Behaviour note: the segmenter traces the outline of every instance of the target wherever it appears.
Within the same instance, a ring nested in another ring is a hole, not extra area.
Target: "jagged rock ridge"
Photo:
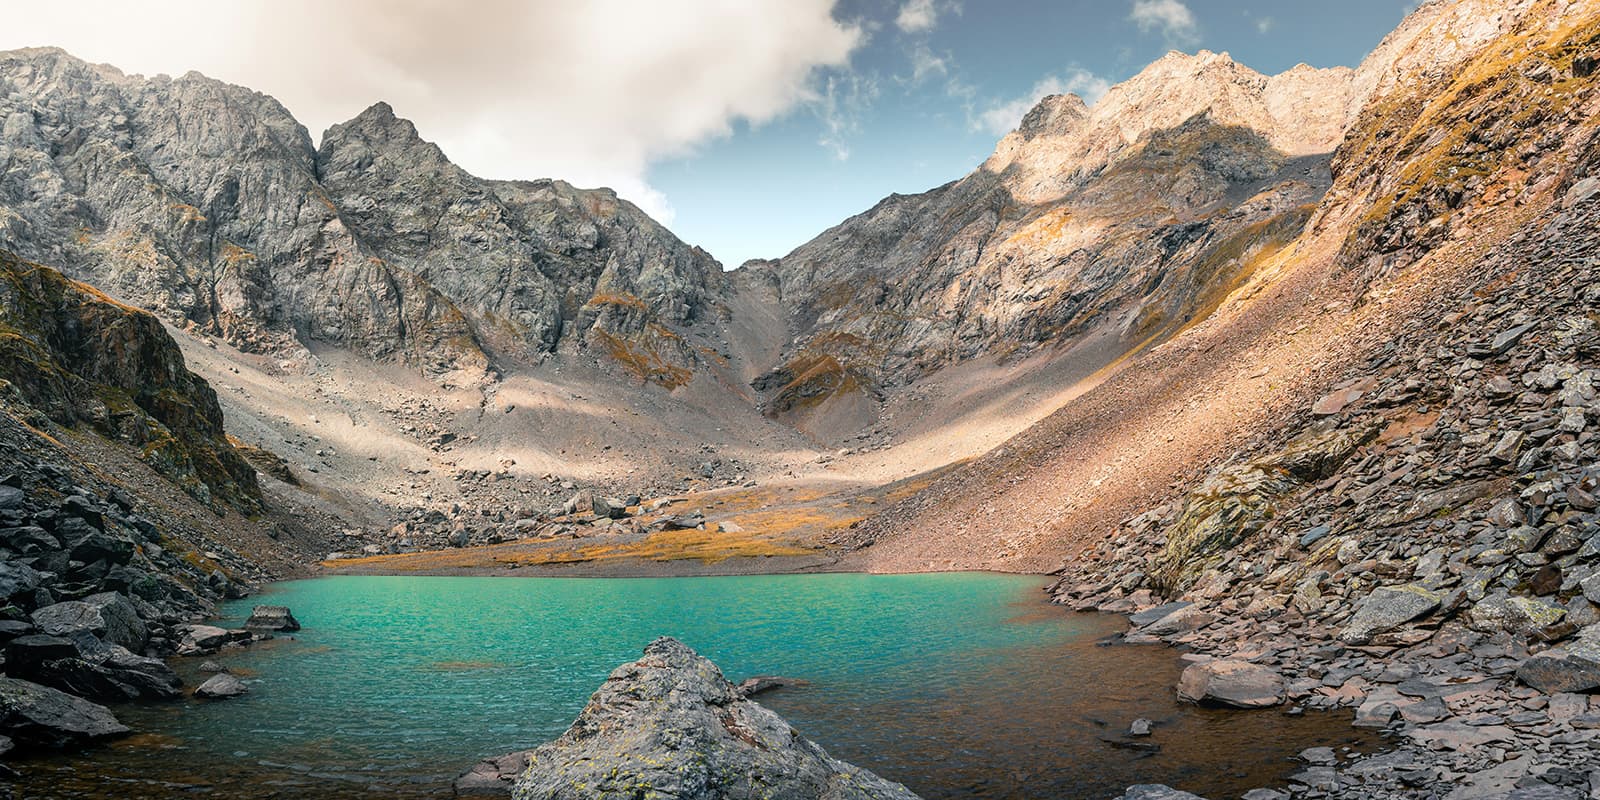
[[[283,106],[265,95],[190,73],[179,78],[126,76],[110,67],[89,65],[53,48],[0,53],[0,162],[0,239],[23,256],[60,266],[118,296],[248,349],[293,354],[299,346],[325,342],[470,381],[497,359],[524,362],[567,345],[612,354],[642,378],[680,384],[696,353],[674,328],[714,317],[721,269],[705,252],[689,247],[608,190],[581,191],[558,181],[510,182],[480,180],[457,168],[382,102],[327,133],[319,149]]]

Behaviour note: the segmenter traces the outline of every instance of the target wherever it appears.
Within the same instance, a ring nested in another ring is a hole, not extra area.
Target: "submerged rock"
[[[565,734],[531,752],[528,770],[513,789],[516,800],[588,800],[592,798],[677,797],[705,800],[813,800],[911,800],[917,796],[900,785],[828,756],[820,746],[806,739],[770,710],[744,698],[714,664],[675,639],[662,637],[645,648],[643,658],[615,669]]]
[[[1206,800],[1203,797],[1190,793],[1159,784],[1142,784],[1129,787],[1117,800]]]
[[[0,676],[0,731],[19,745],[50,748],[75,746],[99,739],[126,734],[131,730],[120,723],[108,709],[86,700],[31,682]]]
[[[739,693],[746,698],[783,688],[802,687],[811,685],[808,681],[780,676],[772,675],[765,675],[761,676],[753,676],[742,681],[736,687]]]
[[[509,797],[514,783],[527,768],[530,751],[519,751],[500,756],[483,759],[456,779],[453,785],[455,797]]]
[[[204,699],[224,699],[239,696],[249,692],[248,687],[241,681],[230,673],[222,672],[214,675],[199,686],[195,691],[195,696]]]

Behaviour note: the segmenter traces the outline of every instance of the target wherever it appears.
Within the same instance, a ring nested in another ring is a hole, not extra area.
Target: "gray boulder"
[[[0,560],[0,603],[9,602],[11,598],[23,595],[31,595],[41,584],[42,574],[28,566],[14,562]]]
[[[0,545],[25,556],[34,556],[61,550],[62,546],[58,539],[42,528],[32,525],[0,529]]]
[[[47,748],[69,747],[128,733],[130,729],[120,723],[108,709],[91,702],[45,686],[13,678],[0,676],[0,732],[20,746]]]
[[[21,636],[8,643],[5,649],[7,671],[12,675],[90,699],[108,702],[124,702],[139,699],[158,699],[176,697],[182,681],[164,661],[135,654],[120,645],[108,644],[87,633],[77,632],[68,637],[39,634]]]
[[[591,510],[597,517],[613,519],[621,519],[627,517],[627,510],[622,501],[615,498],[595,496],[591,501]]]
[[[1163,616],[1140,629],[1141,633],[1156,636],[1167,636],[1184,633],[1202,628],[1214,622],[1216,617],[1193,605],[1186,605]]]
[[[105,592],[90,596],[80,601],[67,601],[43,607],[35,611],[32,616],[35,625],[46,634],[69,637],[79,633],[86,633],[137,652],[142,651],[149,638],[148,630],[131,601],[119,593]]]
[[[204,699],[225,699],[240,696],[248,693],[249,689],[243,682],[229,673],[224,672],[215,674],[195,689],[195,696]]]
[[[1339,635],[1339,639],[1348,644],[1366,644],[1376,636],[1390,631],[1406,623],[1432,613],[1439,607],[1443,598],[1442,594],[1414,584],[1401,586],[1377,588],[1360,602],[1351,618]]]
[[[229,642],[237,638],[233,632],[216,626],[193,624],[184,628],[176,651],[180,656],[193,656],[214,654]]]
[[[1203,797],[1190,793],[1159,784],[1142,784],[1129,787],[1117,800],[1206,800]]]
[[[253,607],[252,613],[244,625],[245,629],[255,631],[268,631],[291,632],[300,630],[300,625],[287,606],[262,605]]]
[[[1272,669],[1242,661],[1221,660],[1190,665],[1185,669],[1180,678],[1178,694],[1181,699],[1191,702],[1213,704],[1247,709],[1273,707],[1284,701],[1285,687],[1282,677]]]
[[[1155,606],[1129,615],[1129,623],[1135,627],[1143,627],[1184,608],[1190,607],[1194,603],[1187,601],[1175,601]]]
[[[1539,598],[1494,593],[1486,597],[1470,609],[1466,616],[1466,624],[1474,630],[1485,633],[1507,632],[1519,636],[1530,634],[1560,623],[1566,615],[1566,608]]]
[[[1569,692],[1584,692],[1600,689],[1600,631],[1590,627],[1579,637],[1528,658],[1517,668],[1516,676],[1525,684],[1546,693]]]
[[[693,798],[701,800],[816,800],[915,799],[907,788],[828,756],[820,746],[802,737],[781,718],[755,702],[746,700],[713,664],[676,639],[661,637],[645,648],[643,658],[615,669],[564,735],[532,751],[527,772],[517,781],[513,794],[517,800],[580,800],[650,796]]]

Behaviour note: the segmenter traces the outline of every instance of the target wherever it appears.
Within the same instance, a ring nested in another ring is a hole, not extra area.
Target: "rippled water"
[[[989,574],[841,575],[655,579],[340,577],[288,583],[226,609],[229,620],[240,622],[255,602],[289,604],[305,628],[300,634],[220,657],[252,686],[244,699],[205,704],[188,701],[117,709],[124,721],[148,734],[79,756],[24,763],[23,797],[225,796],[230,798],[449,796],[448,781],[478,758],[531,746],[560,735],[607,673],[659,634],[675,635],[718,663],[730,678],[773,673],[810,680],[811,687],[769,693],[760,699],[833,754],[906,784],[927,798],[1109,797],[1134,782],[1164,782],[1224,798],[1292,772],[1287,758],[1305,747],[1353,740],[1346,718],[1202,710],[1173,702],[1177,655],[1161,647],[1097,647],[1094,641],[1123,628],[1116,618],[1074,614],[1044,602],[1037,578]],[[1156,753],[1124,748],[1119,733],[1138,715],[1157,720]]]

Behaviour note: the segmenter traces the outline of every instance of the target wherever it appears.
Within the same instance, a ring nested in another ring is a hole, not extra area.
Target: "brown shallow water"
[[[659,581],[530,581],[517,579],[351,578],[301,582],[285,593],[308,629],[297,639],[229,656],[230,665],[255,672],[251,696],[224,704],[175,703],[117,709],[125,722],[154,732],[80,754],[21,762],[20,798],[122,798],[161,797],[291,798],[449,797],[449,778],[480,756],[530,746],[559,734],[610,667],[635,655],[642,631],[674,633],[714,659],[734,678],[769,671],[807,679],[811,686],[768,693],[759,699],[836,756],[904,783],[926,798],[1110,798],[1132,783],[1163,782],[1220,800],[1259,786],[1281,785],[1298,767],[1291,757],[1308,746],[1352,744],[1370,751],[1376,740],[1350,727],[1348,713],[1291,717],[1275,710],[1249,712],[1202,709],[1174,700],[1179,653],[1159,646],[1098,646],[1097,641],[1127,627],[1120,617],[1075,614],[1043,602],[1037,580],[1007,576],[790,576]],[[433,616],[442,590],[458,600],[467,591],[480,617]],[[558,629],[528,631],[523,600],[563,620]],[[1156,721],[1154,736],[1132,741],[1122,734],[1137,716]],[[480,645],[466,646],[463,631],[489,635]]]

